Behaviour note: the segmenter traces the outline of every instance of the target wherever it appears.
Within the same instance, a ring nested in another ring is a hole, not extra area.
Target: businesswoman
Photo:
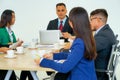
[[[73,29],[74,32],[76,37],[70,49],[70,52],[68,53],[63,52],[55,54],[48,54],[44,55],[44,58],[37,58],[36,57],[35,62],[38,64],[43,67],[46,67],[51,68],[55,70],[63,73],[67,73],[67,72],[71,71],[71,72],[67,80],[97,80],[96,77],[94,65],[94,60],[96,57],[96,48],[93,36],[92,37],[91,27],[90,29],[90,24],[89,20],[88,15],[85,9],[81,7],[76,7],[72,9],[69,14],[69,23]],[[64,59],[66,60],[62,63],[61,63],[57,61],[53,61],[56,60],[62,60],[60,59]]]
[[[16,40],[16,37],[12,29],[12,25],[14,25],[15,21],[15,12],[12,10],[7,9],[7,10],[4,11],[1,16],[0,27],[0,47],[10,47],[11,49],[11,45],[14,45],[12,44],[17,43],[16,47],[17,46],[22,46],[20,45],[24,42],[22,41]],[[23,71],[22,74],[24,72],[25,73],[24,77],[21,73],[20,80],[26,80],[27,75],[29,80],[33,80],[33,79],[29,71]],[[11,76],[13,77],[9,79],[13,80],[17,80],[15,78],[15,74],[13,71],[14,76]],[[7,70],[4,70],[5,73],[4,74],[8,73],[7,72]],[[1,72],[0,70],[0,73],[3,73],[3,69]],[[3,77],[2,79],[4,79]],[[1,77],[0,79],[1,80]]]
[[[14,45],[12,44],[17,43],[16,46],[22,46],[20,45],[24,42],[22,41],[16,40],[16,37],[13,31],[12,30],[12,25],[14,25],[15,21],[15,12],[12,10],[8,9],[4,11],[1,16],[0,25],[0,47],[9,47],[7,48],[2,48],[0,49],[4,52],[6,52],[6,49],[10,49],[8,48],[12,46],[10,45]],[[0,80],[4,80],[5,76],[7,72],[7,70],[0,70]],[[13,70],[12,76],[11,74],[10,80],[16,80],[16,77],[14,72]]]
[[[10,10],[6,10],[2,13],[1,17],[0,26],[0,47],[8,47],[10,46],[10,44],[17,42],[13,31],[11,30],[11,26],[14,24],[15,20],[15,15],[14,11]],[[0,70],[0,80],[4,80],[6,74],[8,70]],[[10,79],[11,80],[16,80],[16,77],[14,71],[13,71],[11,76]],[[5,48],[4,49],[5,51],[3,52],[6,52]]]

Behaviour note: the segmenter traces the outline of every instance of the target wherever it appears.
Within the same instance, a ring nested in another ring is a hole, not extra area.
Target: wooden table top
[[[45,68],[41,67],[35,63],[33,58],[30,52],[32,50],[27,49],[24,53],[25,54],[14,54],[17,56],[14,58],[8,58],[4,57],[7,55],[5,54],[0,54],[0,69],[7,70],[29,70],[34,71],[38,70],[45,71],[53,71],[53,70],[49,68]]]
[[[24,54],[14,54],[17,56],[14,58],[8,58],[4,57],[6,56],[6,54],[2,54],[1,52],[0,57],[0,69],[7,70],[27,70],[34,71],[38,70],[45,71],[55,71],[49,68],[45,68],[41,67],[35,63],[31,53],[32,50],[33,50],[35,49],[30,49],[26,48],[24,50]],[[63,47],[68,49],[69,48],[71,44],[70,43],[66,43],[68,44],[64,44],[66,45]]]

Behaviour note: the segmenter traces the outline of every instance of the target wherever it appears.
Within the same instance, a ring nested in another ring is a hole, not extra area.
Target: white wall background
[[[16,15],[16,22],[13,26],[14,32],[15,32],[17,37],[22,39],[26,42],[27,41],[31,41],[32,38],[39,38],[39,37],[38,33],[40,29],[46,29],[47,26],[49,21],[57,17],[55,9],[56,4],[60,2],[64,2],[66,4],[68,11],[67,15],[71,9],[72,8],[76,6],[81,6],[87,9],[88,13],[89,13],[93,10],[97,8],[103,8],[107,9],[108,13],[109,13],[109,17],[108,22],[115,33],[120,35],[119,30],[120,32],[120,25],[119,20],[120,22],[120,15],[119,17],[120,11],[119,7],[120,3],[120,0],[13,0],[0,0],[0,14],[6,9],[11,9],[15,11]]]
[[[97,8],[105,8],[108,12],[109,16],[108,21],[109,24],[113,30],[115,34],[119,34],[119,41],[120,39],[120,7],[120,0],[0,0],[0,14],[6,9],[11,9],[15,11],[16,15],[16,21],[15,25],[13,25],[14,32],[15,32],[17,37],[25,41],[23,42],[30,42],[32,38],[39,38],[39,37],[38,33],[40,29],[46,29],[47,26],[49,21],[57,17],[55,9],[56,4],[60,2],[64,2],[66,4],[68,11],[67,15],[71,9],[72,8],[76,6],[81,6],[85,8],[88,12],[89,13],[93,10]],[[118,71],[119,73],[120,71],[120,70]]]

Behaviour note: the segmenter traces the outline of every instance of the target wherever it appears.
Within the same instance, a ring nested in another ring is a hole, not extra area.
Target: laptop
[[[40,44],[47,44],[45,45],[57,43],[59,42],[60,34],[60,30],[40,30],[39,32],[40,40]]]

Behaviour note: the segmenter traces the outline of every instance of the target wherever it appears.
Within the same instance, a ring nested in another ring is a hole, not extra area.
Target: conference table
[[[22,54],[14,54],[17,55],[13,58],[8,58],[4,57],[7,55],[5,54],[0,54],[0,69],[3,70],[8,70],[7,74],[6,75],[5,80],[9,80],[10,76],[11,75],[13,70],[25,70],[30,71],[34,79],[35,80],[39,80],[38,75],[37,77],[36,73],[38,70],[43,71],[55,71],[53,69],[40,67],[40,66],[35,63],[33,58],[33,54],[30,53],[33,51],[43,49],[41,50],[45,49],[44,50],[50,49],[48,50],[52,49],[51,50],[55,48],[50,47],[52,48],[48,47],[50,48],[46,47],[47,48],[43,47],[39,48],[41,47],[33,49],[26,48],[24,49],[24,53]],[[60,47],[61,48],[64,46]]]

